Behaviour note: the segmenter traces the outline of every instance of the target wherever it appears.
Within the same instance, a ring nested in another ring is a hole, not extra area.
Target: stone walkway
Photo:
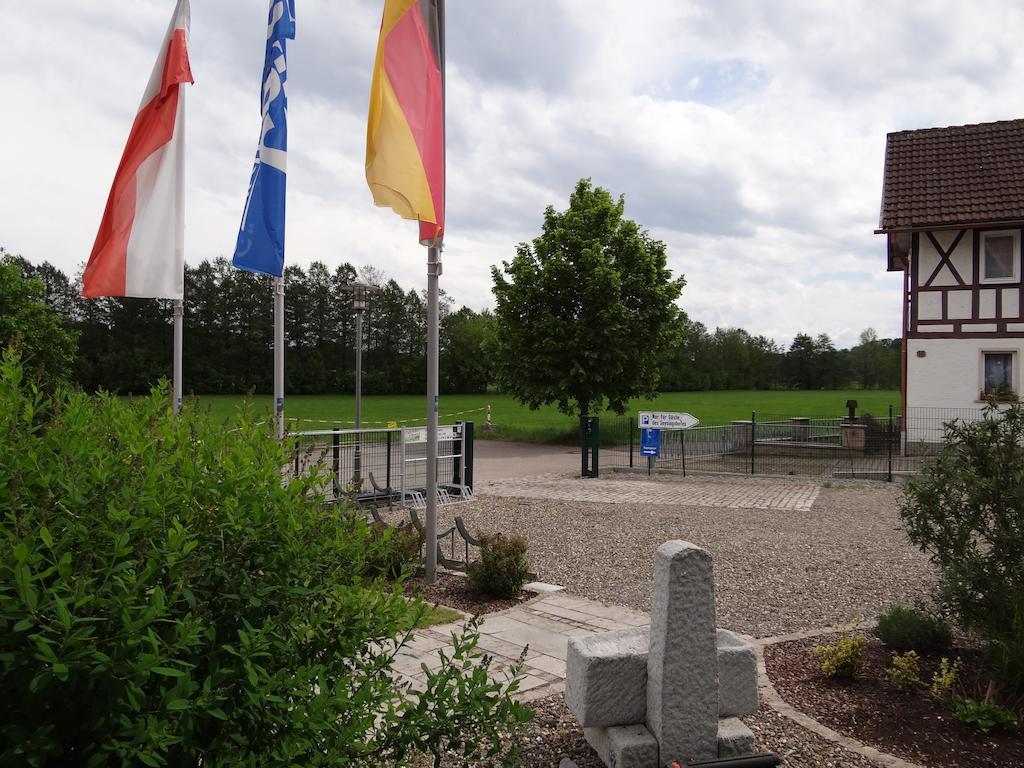
[[[498,674],[518,663],[525,646],[526,655],[522,665],[523,677],[520,686],[520,700],[529,701],[564,690],[565,662],[569,638],[587,635],[608,630],[648,625],[649,615],[627,608],[607,605],[594,601],[556,592],[544,594],[529,602],[504,611],[483,616],[479,648],[493,657],[492,670]],[[414,638],[396,658],[394,668],[401,676],[418,685],[424,682],[422,664],[433,670],[440,665],[437,650],[443,647],[450,649],[451,633],[462,628],[463,621],[451,624],[434,626],[417,632]]]
[[[685,483],[629,479],[625,477],[583,479],[552,473],[537,476],[479,482],[473,488],[478,495],[536,498],[603,503],[640,503],[747,509],[809,511],[821,490],[817,483],[784,480],[768,481],[760,477],[756,481],[738,480],[719,481],[687,478]]]
[[[492,657],[492,670],[500,681],[503,671],[519,663],[525,649],[518,700],[528,702],[564,691],[568,639],[608,630],[650,625],[650,616],[643,612],[568,595],[561,591],[547,593],[519,606],[483,617],[479,647]],[[834,632],[834,627],[757,640],[750,638],[758,651],[758,684],[761,703],[801,726],[883,768],[923,768],[838,733],[796,710],[779,697],[766,673],[762,652],[765,645]],[[422,666],[435,671],[440,665],[438,649],[451,650],[451,633],[462,629],[465,619],[451,624],[434,626],[419,631],[396,658],[393,667],[399,678],[420,686],[425,682]]]

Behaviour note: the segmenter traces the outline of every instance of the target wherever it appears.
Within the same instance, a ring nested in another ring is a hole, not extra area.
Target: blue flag
[[[237,268],[282,278],[284,261],[286,165],[287,151],[286,40],[295,37],[294,0],[270,0],[261,103],[262,129],[249,189],[232,263]]]

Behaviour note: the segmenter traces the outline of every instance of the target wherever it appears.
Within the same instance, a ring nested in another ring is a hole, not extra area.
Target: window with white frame
[[[1015,393],[1014,370],[1015,352],[997,351],[999,352],[982,352],[983,367],[982,374],[982,394],[986,396],[1003,397],[1012,397]]]
[[[1003,230],[982,232],[980,245],[981,263],[981,278],[983,282],[1014,282],[1019,279],[1020,249],[1020,234],[1018,230]]]

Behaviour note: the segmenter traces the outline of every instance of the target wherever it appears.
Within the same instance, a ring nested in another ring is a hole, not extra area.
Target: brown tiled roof
[[[895,132],[887,136],[880,229],[896,229],[941,225],[982,223],[1024,219],[1024,119],[980,124]]]

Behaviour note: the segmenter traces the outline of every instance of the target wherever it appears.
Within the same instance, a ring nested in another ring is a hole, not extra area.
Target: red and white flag
[[[133,125],[111,189],[95,243],[83,276],[83,297],[126,296],[182,299],[184,284],[184,219],[183,215],[184,147],[184,94],[179,85],[193,82],[187,48],[190,18],[189,0],[178,0],[161,49]]]

